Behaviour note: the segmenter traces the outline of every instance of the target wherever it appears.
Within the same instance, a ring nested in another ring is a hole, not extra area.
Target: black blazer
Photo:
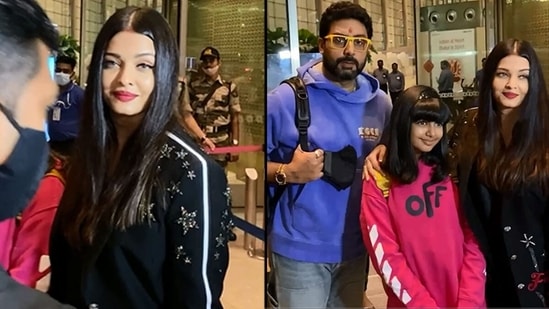
[[[7,274],[4,270],[0,270],[0,308],[5,309],[33,309],[37,308],[46,309],[69,309],[74,307],[66,305],[62,305],[44,293],[18,283]]]
[[[54,223],[50,245],[51,281],[48,293],[56,299],[84,309],[95,303],[101,309],[175,308],[179,309],[222,308],[220,300],[224,279],[228,265],[228,233],[230,225],[230,194],[224,170],[213,160],[184,132],[167,132],[169,138],[163,149],[159,170],[161,181],[164,185],[160,195],[153,196],[153,202],[164,198],[168,200],[168,209],[162,209],[154,203],[144,208],[143,216],[150,218],[150,223],[134,226],[125,231],[111,230],[104,231],[100,241],[88,252],[79,252],[70,247]]]
[[[456,181],[458,181],[461,204],[469,224],[478,241],[487,263],[487,285],[491,285],[491,272],[495,259],[508,259],[515,285],[516,297],[522,307],[545,307],[548,294],[548,285],[544,283],[545,273],[549,270],[548,263],[545,258],[545,252],[549,252],[549,220],[548,199],[537,187],[527,188],[510,193],[498,193],[502,198],[496,205],[487,188],[479,183],[474,164],[477,156],[479,147],[476,124],[477,107],[467,111],[462,119],[457,123],[452,135],[450,156],[455,160]],[[494,256],[489,248],[487,229],[490,215],[493,207],[501,207],[501,223],[503,240],[508,256]],[[487,293],[487,299],[488,307],[492,301],[491,297],[501,297],[501,295],[491,295]]]

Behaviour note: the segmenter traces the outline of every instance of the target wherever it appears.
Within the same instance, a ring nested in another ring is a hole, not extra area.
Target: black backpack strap
[[[295,76],[281,82],[289,85],[294,90],[295,98],[295,124],[299,134],[299,143],[304,151],[308,151],[308,135],[307,131],[310,124],[310,113],[308,96],[305,84],[300,77]],[[273,215],[276,204],[277,204],[286,188],[286,186],[278,186],[269,202],[269,215]]]
[[[288,84],[294,90],[295,96],[295,124],[299,134],[299,143],[303,151],[309,151],[308,136],[307,132],[310,125],[310,112],[308,96],[307,92],[306,87],[303,81],[300,77],[295,76],[281,82]]]
[[[297,76],[295,76],[281,82],[289,85],[294,90],[295,98],[295,124],[298,131],[298,140],[303,151],[309,151],[308,134],[308,128],[310,125],[310,112],[308,96],[305,84],[301,78]],[[278,186],[275,190],[272,200],[271,209],[274,213],[274,207],[280,199],[286,187],[287,186]]]
[[[295,76],[281,82],[289,85],[294,90],[295,98],[295,124],[298,131],[298,141],[303,151],[309,151],[308,134],[308,128],[310,125],[310,112],[308,96],[305,84],[300,77]],[[285,185],[276,187],[273,196],[269,199],[268,204],[267,216],[263,216],[267,227],[269,223],[267,217],[270,219],[273,217],[275,208],[287,186]],[[271,272],[268,277],[267,290],[268,301],[274,309],[278,307],[277,297],[275,287],[275,280],[271,264]],[[272,258],[270,254],[268,254],[269,262],[271,262]]]
[[[295,76],[281,82],[289,85],[294,90],[295,98],[295,124],[299,134],[299,143],[303,151],[308,151],[308,128],[310,124],[310,113],[308,96],[305,84],[300,77]],[[286,185],[276,187],[273,195],[268,204],[268,215],[271,219],[274,212],[275,208],[286,188]]]

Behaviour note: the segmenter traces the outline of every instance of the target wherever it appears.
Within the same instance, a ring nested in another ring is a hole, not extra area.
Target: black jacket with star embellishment
[[[466,111],[462,117],[456,124],[450,136],[450,157],[454,164],[454,179],[458,182],[463,209],[471,229],[477,238],[487,262],[487,274],[486,297],[488,307],[547,307],[547,302],[549,285],[545,283],[545,274],[549,269],[549,262],[545,258],[545,253],[549,248],[549,199],[537,188],[528,188],[506,193],[492,191],[481,184],[477,176],[475,163],[479,148],[476,123],[477,107]]]
[[[163,198],[167,198],[168,206],[165,210],[152,204],[142,214],[150,219],[143,224],[130,227],[126,231],[108,230],[91,250],[83,254],[70,247],[54,223],[50,245],[51,275],[49,294],[61,302],[71,304],[79,308],[93,308],[94,303],[98,309],[145,309],[159,308],[198,309],[223,308],[220,300],[229,257],[227,238],[230,224],[230,195],[224,170],[197,146],[187,134],[179,132],[168,132],[168,142],[164,146],[159,168],[161,182],[166,184],[163,197],[153,196],[153,202]]]

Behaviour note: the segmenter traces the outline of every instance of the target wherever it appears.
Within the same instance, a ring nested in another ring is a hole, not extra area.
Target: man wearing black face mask
[[[53,25],[38,4],[32,0],[0,0],[0,54],[5,55],[0,64],[0,142],[0,221],[16,216],[27,204],[34,194],[40,180],[45,172],[48,149],[44,129],[47,108],[56,98],[58,89],[53,79],[55,61],[54,54],[57,47],[57,34]],[[72,308],[58,303],[45,294],[17,283],[2,269],[0,273],[0,308]]]
[[[330,5],[322,15],[319,27],[319,49],[322,59],[312,61],[298,68],[298,74],[304,82],[309,97],[310,113],[310,125],[308,129],[308,150],[298,146],[298,134],[295,124],[295,94],[288,84],[282,84],[267,95],[267,180],[270,184],[271,195],[284,188],[267,227],[276,281],[276,291],[280,308],[362,308],[367,264],[366,252],[362,238],[359,219],[361,195],[361,177],[359,173],[363,159],[379,141],[382,132],[390,117],[391,105],[388,95],[381,90],[376,79],[363,71],[368,55],[373,33],[372,20],[364,8],[349,1],[341,1]],[[343,166],[347,169],[342,175],[337,173]]]

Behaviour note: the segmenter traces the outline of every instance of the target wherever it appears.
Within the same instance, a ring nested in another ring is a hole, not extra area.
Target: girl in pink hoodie
[[[37,190],[32,200],[18,218],[5,220],[0,223],[0,231],[2,231],[2,240],[4,244],[0,253],[0,262],[13,278],[23,284],[46,292],[49,281],[49,241],[51,226],[58,206],[65,188],[64,177],[67,167],[67,156],[52,150],[50,155],[48,171],[41,181]]]
[[[450,117],[450,111],[433,88],[425,86],[413,86],[403,92],[394,106],[389,127],[390,139],[387,148],[387,158],[382,166],[385,175],[377,174],[363,183],[363,193],[360,219],[365,243],[377,273],[382,277],[388,299],[387,308],[401,307],[414,308],[485,308],[485,261],[477,243],[461,214],[456,188],[448,176],[446,125]]]

